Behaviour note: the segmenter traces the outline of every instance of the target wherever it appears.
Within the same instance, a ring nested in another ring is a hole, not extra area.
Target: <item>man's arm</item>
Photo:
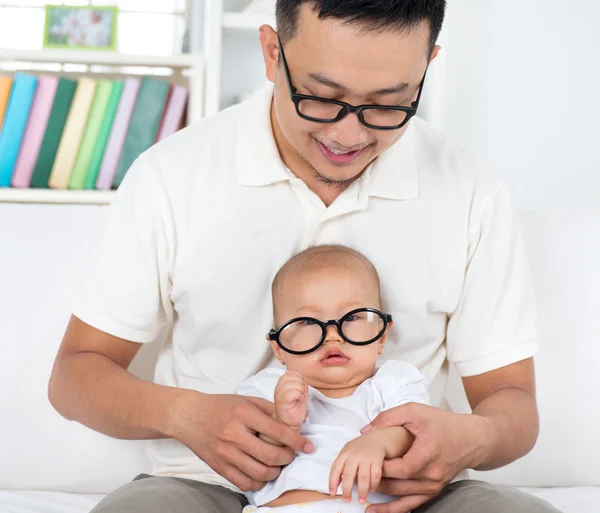
[[[69,323],[54,364],[48,390],[49,400],[56,410],[67,419],[77,421],[95,430],[115,438],[126,439],[152,439],[172,436],[175,411],[182,395],[181,390],[157,385],[137,378],[126,370],[142,345],[115,337],[94,328],[73,316]]]
[[[477,470],[489,470],[504,466],[527,454],[534,447],[539,431],[539,423],[535,389],[535,376],[533,359],[529,359],[477,376],[462,378],[466,394],[474,414],[486,420],[487,428],[480,431],[478,439],[480,447],[475,460],[468,466]]]
[[[77,421],[109,436],[126,439],[175,438],[188,447],[218,473],[243,490],[261,489],[264,483],[277,477],[281,466],[290,463],[294,456],[294,450],[311,453],[312,447],[309,441],[288,427],[272,419],[273,405],[264,400],[233,395],[207,395],[195,391],[162,386],[136,378],[126,370],[141,345],[112,336],[88,325],[76,317],[72,317],[57,356],[49,385],[49,398],[53,406],[66,418]],[[257,438],[256,433],[262,433],[279,442],[284,447],[277,447]]]
[[[406,404],[383,412],[371,424],[363,429],[364,434],[372,428],[379,429],[391,426],[403,426],[415,437],[415,441],[404,457],[385,461],[383,469],[384,479],[379,488],[379,492],[400,496],[398,500],[385,504],[369,506],[368,513],[407,513],[437,496],[458,473],[465,469],[487,470],[503,466],[526,454],[534,446],[538,432],[538,420],[535,392],[533,359],[529,359],[483,374],[463,379],[469,401],[474,411],[470,414],[461,414],[420,404]]]

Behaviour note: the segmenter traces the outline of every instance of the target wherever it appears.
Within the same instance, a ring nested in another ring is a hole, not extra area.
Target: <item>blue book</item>
[[[0,187],[9,187],[25,130],[36,89],[38,80],[35,76],[21,72],[14,74],[13,83],[1,133],[0,134]]]

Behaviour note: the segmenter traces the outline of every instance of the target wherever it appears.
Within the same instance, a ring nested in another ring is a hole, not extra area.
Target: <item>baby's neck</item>
[[[324,395],[330,398],[343,398],[351,396],[361,384],[357,384],[359,385],[354,385],[349,387],[333,388],[315,388]]]

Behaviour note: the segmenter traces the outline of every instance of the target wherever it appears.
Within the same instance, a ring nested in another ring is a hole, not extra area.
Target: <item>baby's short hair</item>
[[[358,251],[347,246],[334,244],[312,246],[298,253],[289,259],[279,270],[273,280],[272,285],[272,295],[274,300],[277,293],[281,288],[286,276],[292,273],[310,271],[323,268],[329,268],[342,267],[347,268],[357,261],[364,265],[367,271],[372,277],[379,291],[380,289],[380,280],[379,275],[374,265],[368,258]]]

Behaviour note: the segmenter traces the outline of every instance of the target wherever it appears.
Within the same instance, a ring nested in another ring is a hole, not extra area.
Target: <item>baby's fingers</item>
[[[337,492],[341,479],[342,474],[344,467],[345,459],[340,456],[338,456],[334,462],[331,469],[329,479],[329,494],[332,496],[336,496]]]
[[[372,492],[376,492],[381,480],[382,474],[382,465],[378,464],[371,464],[370,491]]]
[[[368,461],[360,463],[358,470],[358,500],[360,504],[365,504],[367,500],[367,495],[369,491],[370,487],[371,473],[371,463]]]
[[[346,461],[342,475],[342,489],[343,501],[350,502],[352,495],[352,491],[353,487],[356,477],[358,469],[358,463],[352,461],[346,460]]]

